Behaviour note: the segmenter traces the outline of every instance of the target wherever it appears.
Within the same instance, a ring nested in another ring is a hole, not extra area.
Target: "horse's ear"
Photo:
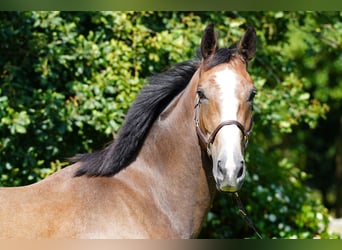
[[[256,49],[256,32],[254,28],[255,27],[249,27],[244,35],[241,39],[239,43],[237,48],[240,55],[242,55],[246,62],[247,62],[252,59],[255,53]]]
[[[215,53],[218,48],[218,36],[216,32],[214,30],[214,24],[209,24],[205,29],[203,35],[202,34],[201,47],[201,54],[203,59],[205,60]]]

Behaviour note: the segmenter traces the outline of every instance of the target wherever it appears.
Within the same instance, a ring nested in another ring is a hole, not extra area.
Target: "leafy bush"
[[[307,152],[302,142],[309,128],[314,128],[327,111],[328,106],[315,99],[307,89],[309,78],[298,73],[301,66],[291,59],[296,41],[291,41],[291,25],[297,27],[296,18],[305,23],[308,13],[258,12],[254,13],[224,12],[79,12],[1,12],[0,35],[0,119],[0,181],[3,186],[17,186],[36,182],[68,164],[64,159],[78,153],[91,151],[102,147],[104,143],[114,138],[124,119],[126,111],[150,74],[162,71],[174,63],[189,59],[195,55],[202,31],[207,23],[214,22],[220,33],[220,44],[238,42],[248,24],[253,24],[258,31],[258,48],[256,57],[249,68],[258,90],[255,106],[255,127],[246,158],[249,168],[246,182],[240,195],[246,205],[247,210],[261,233],[266,237],[305,238],[319,237],[324,238],[333,237],[327,233],[328,212],[314,192],[304,184],[309,177],[305,170],[302,157]],[[237,213],[237,208],[227,194],[218,194],[200,237],[231,238],[254,237]]]

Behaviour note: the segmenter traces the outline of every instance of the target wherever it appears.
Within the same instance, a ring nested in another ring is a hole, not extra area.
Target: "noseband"
[[[230,125],[234,125],[238,127],[242,133],[243,137],[242,141],[243,141],[244,148],[246,148],[248,143],[249,136],[252,129],[253,123],[253,117],[251,117],[250,124],[248,130],[246,130],[242,124],[239,121],[235,120],[229,120],[221,122],[214,130],[211,134],[207,140],[207,138],[205,134],[201,129],[199,125],[200,102],[200,100],[198,97],[196,102],[195,109],[195,119],[196,131],[198,136],[200,140],[206,147],[208,155],[211,156],[211,148],[216,136],[222,127]]]

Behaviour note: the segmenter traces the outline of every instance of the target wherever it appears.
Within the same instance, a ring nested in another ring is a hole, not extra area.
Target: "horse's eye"
[[[253,102],[253,100],[255,96],[257,93],[256,89],[253,89],[250,93],[248,100],[248,102]]]
[[[197,90],[198,97],[202,100],[207,99],[204,93],[204,90],[200,88]]]

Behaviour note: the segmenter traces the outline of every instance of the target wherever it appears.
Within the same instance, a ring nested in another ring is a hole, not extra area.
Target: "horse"
[[[218,35],[211,23],[204,29],[196,58],[175,65],[165,72],[152,75],[131,106],[116,139],[100,150],[90,153],[77,155],[72,158],[70,165],[34,184],[18,187],[6,187],[0,189],[0,238],[34,239],[41,238],[92,238],[133,239],[148,238],[153,239],[194,238],[198,235],[216,192],[236,192],[241,188],[246,172],[244,156],[247,141],[252,128],[252,107],[256,89],[247,70],[248,63],[254,56],[256,49],[256,33],[253,27],[248,28],[237,44],[227,47],[218,47]]]

